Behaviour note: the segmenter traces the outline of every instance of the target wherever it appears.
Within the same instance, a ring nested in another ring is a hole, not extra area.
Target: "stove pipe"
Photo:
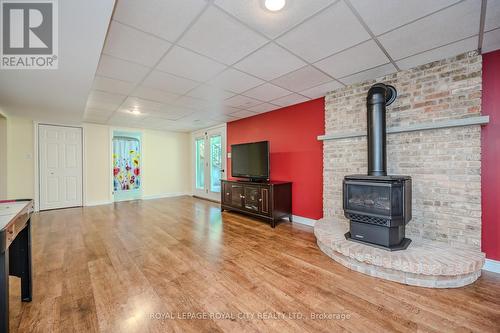
[[[392,86],[381,83],[379,83],[372,86],[369,90],[367,96],[367,125],[368,147],[368,175],[375,176],[383,176],[387,175],[386,146],[386,106],[390,105],[396,99],[397,95],[396,89]]]

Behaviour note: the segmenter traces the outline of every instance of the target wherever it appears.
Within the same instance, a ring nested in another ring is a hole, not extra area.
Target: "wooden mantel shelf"
[[[387,128],[387,133],[390,134],[417,131],[438,129],[447,128],[467,126],[476,125],[485,125],[489,123],[489,116],[478,116],[476,117],[472,117],[460,119],[447,120],[441,121],[422,123],[405,126],[400,126]],[[357,131],[355,132],[347,132],[328,134],[322,135],[317,137],[319,141],[361,137],[366,136],[366,131]]]

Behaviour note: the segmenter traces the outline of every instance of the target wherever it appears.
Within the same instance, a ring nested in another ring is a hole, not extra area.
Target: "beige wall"
[[[0,114],[0,200],[7,198],[7,129],[6,118]]]
[[[190,165],[190,141],[189,134],[149,130],[129,129],[134,132],[141,132],[143,139],[143,194],[145,198],[157,197],[191,192]],[[33,120],[13,117],[7,117],[7,152],[6,156],[7,164],[7,198],[34,198],[34,180],[35,170],[34,155]],[[84,169],[85,173],[84,182],[84,204],[91,205],[106,203],[112,201],[111,188],[111,157],[110,153],[112,128],[109,126],[85,123],[84,128]]]
[[[147,130],[117,128],[117,130],[124,131],[138,132],[142,133],[142,154],[143,162],[142,170],[143,198],[150,198],[187,193],[191,192],[190,165],[190,139],[189,134],[182,133]],[[107,126],[85,123],[85,158],[86,180],[86,204],[91,205],[112,201],[111,186],[111,137],[113,128]]]
[[[93,124],[84,124],[84,158],[85,184],[84,189],[85,195],[84,200],[84,204],[95,205],[111,201],[111,185],[110,162],[110,130],[108,126]]]
[[[151,197],[160,196],[168,194],[187,193],[191,192],[190,153],[190,137],[188,133],[164,132],[147,130],[143,132],[143,187],[145,197]]]
[[[13,117],[7,117],[7,196],[9,199],[30,198],[34,198],[34,151],[33,128],[33,120]]]

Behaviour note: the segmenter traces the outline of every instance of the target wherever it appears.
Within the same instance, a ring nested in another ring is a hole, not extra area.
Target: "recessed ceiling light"
[[[285,6],[286,0],[265,0],[265,7],[269,10],[275,12],[281,10]]]
[[[138,110],[132,110],[129,112],[135,115],[139,115],[142,113]]]

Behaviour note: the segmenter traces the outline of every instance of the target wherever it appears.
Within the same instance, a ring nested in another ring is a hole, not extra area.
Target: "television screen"
[[[263,141],[259,142],[231,145],[231,173],[233,177],[257,179],[269,179],[269,141]]]

